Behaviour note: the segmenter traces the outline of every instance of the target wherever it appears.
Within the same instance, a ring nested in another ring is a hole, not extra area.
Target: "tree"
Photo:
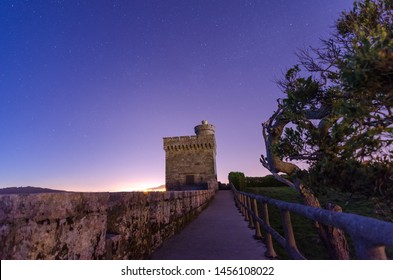
[[[263,135],[266,147],[266,156],[261,155],[261,163],[280,181],[297,190],[302,196],[306,205],[317,207],[322,207],[312,190],[312,185],[321,180],[321,175],[339,180],[329,182],[338,186],[343,178],[374,178],[370,167],[378,165],[377,171],[381,172],[381,166],[387,171],[393,156],[393,11],[393,0],[367,0],[360,2],[355,2],[352,10],[341,14],[335,25],[334,34],[326,40],[322,40],[322,46],[299,52],[299,64],[292,67],[278,83],[286,97],[278,100],[278,108],[268,120],[263,123]],[[344,234],[338,230],[332,230],[316,223],[318,232],[327,247],[332,258],[344,259],[349,257]],[[306,161],[310,167],[307,171],[301,170],[295,161]],[[340,207],[329,203],[326,208],[340,212]],[[282,178],[281,173],[291,175],[290,179]],[[356,191],[357,183],[353,181],[350,185]],[[308,76],[302,76],[305,71]]]

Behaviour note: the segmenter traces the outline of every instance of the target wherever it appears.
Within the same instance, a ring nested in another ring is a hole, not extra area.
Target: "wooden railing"
[[[272,238],[274,238],[280,246],[282,246],[293,259],[306,259],[297,248],[296,241],[292,226],[290,214],[292,212],[307,218],[313,221],[332,226],[343,230],[350,236],[354,244],[357,259],[387,259],[384,247],[389,246],[393,247],[393,223],[383,221],[354,214],[344,213],[339,213],[295,203],[291,203],[262,196],[238,191],[234,186],[231,186],[235,199],[237,205],[247,221],[249,222],[249,226],[255,228],[255,233],[257,238],[262,238],[261,231],[261,226],[264,230],[265,234],[266,252],[266,256],[270,258],[277,257],[273,244]],[[268,205],[276,206],[280,211],[281,215],[281,221],[284,231],[284,237],[270,226]],[[259,217],[258,206],[258,202],[261,207],[262,217]]]

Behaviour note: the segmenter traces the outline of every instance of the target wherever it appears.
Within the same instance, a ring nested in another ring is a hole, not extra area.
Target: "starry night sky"
[[[243,1],[239,0],[195,1],[174,0],[158,1],[141,0],[129,1],[0,1],[0,187],[25,186],[46,187],[78,191],[107,191],[130,190],[161,185],[165,183],[165,156],[162,137],[194,135],[193,127],[205,119],[216,126],[218,180],[226,182],[229,171],[242,171],[248,176],[262,176],[269,173],[259,164],[259,155],[265,151],[261,132],[261,123],[271,115],[276,107],[276,99],[283,96],[274,81],[287,69],[297,62],[296,50],[310,45],[318,47],[320,38],[326,38],[340,12],[353,6],[351,0],[315,0],[301,1],[277,0]]]

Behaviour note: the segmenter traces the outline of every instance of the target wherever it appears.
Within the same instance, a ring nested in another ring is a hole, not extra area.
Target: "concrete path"
[[[218,191],[215,197],[207,209],[206,209],[192,222],[182,231],[168,240],[152,254],[152,259],[159,260],[250,260],[267,259],[264,255],[266,249],[263,243],[254,239],[255,230],[251,230],[235,205],[232,192],[230,191]]]

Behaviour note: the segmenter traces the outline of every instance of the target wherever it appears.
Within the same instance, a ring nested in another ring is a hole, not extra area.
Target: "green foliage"
[[[342,14],[336,24],[337,28],[337,40],[341,45],[343,55],[337,65],[340,75],[340,81],[346,98],[335,110],[343,117],[339,126],[347,129],[346,138],[350,144],[344,146],[347,151],[345,155],[349,157],[375,159],[380,160],[381,151],[391,158],[391,154],[385,153],[384,149],[391,151],[391,146],[393,142],[392,131],[393,117],[392,113],[393,105],[393,2],[389,0],[380,0],[372,1],[367,0],[360,2],[355,2],[353,10]]]
[[[245,181],[245,177],[244,173],[240,172],[230,172],[228,175],[228,179],[229,183],[232,183],[238,190],[243,191],[245,190],[246,185]]]
[[[373,1],[367,0],[362,2],[356,2],[352,11],[342,14],[337,23],[337,30],[339,35],[347,45],[345,56],[343,60],[342,73],[342,80],[345,86],[353,93],[361,93],[358,100],[367,102],[373,99],[379,99],[378,95],[386,95],[393,87],[392,80],[393,58],[392,54],[393,48],[393,15],[392,11],[393,7],[393,2],[390,0],[383,0]]]
[[[260,177],[245,177],[245,181],[247,189],[248,188],[257,188],[264,187],[262,188],[271,187],[281,187],[285,185],[281,182],[275,179],[273,175],[266,175],[268,176]],[[290,177],[285,175],[282,177],[288,178]]]
[[[336,22],[334,33],[326,40],[322,40],[322,46],[303,51],[299,55],[299,64],[292,67],[278,83],[286,97],[278,100],[278,108],[267,121],[263,123],[263,134],[266,144],[266,156],[261,156],[261,163],[273,173],[282,172],[292,176],[288,185],[295,189],[299,178],[305,189],[312,188],[323,206],[322,197],[328,195],[331,191],[348,193],[352,196],[363,195],[372,201],[385,206],[379,209],[390,209],[384,217],[391,217],[393,213],[393,168],[391,163],[393,159],[393,0],[364,0],[355,2],[352,11],[343,12]],[[316,205],[311,190],[301,193],[306,204]],[[301,170],[298,165],[299,161],[308,163],[308,170]],[[342,245],[342,239],[334,237],[331,241]],[[334,252],[331,257],[346,255],[341,252]],[[329,231],[319,237],[332,238]]]
[[[353,193],[357,192],[370,196],[380,196],[393,197],[392,183],[393,137],[393,0],[365,0],[355,2],[352,10],[343,12],[337,21],[333,35],[322,43],[321,47],[302,52],[299,56],[301,63],[290,68],[279,84],[286,97],[280,101],[279,107],[282,111],[280,118],[290,121],[284,129],[280,142],[274,144],[273,150],[278,159],[290,161],[299,160],[307,162],[310,166],[308,172],[298,173],[302,180],[319,193],[324,189],[339,189]],[[307,76],[301,76],[304,69]]]
[[[329,190],[338,190],[350,193],[355,193],[369,197],[383,197],[393,199],[393,191],[391,187],[391,176],[393,173],[392,165],[383,162],[377,163],[360,163],[354,160],[342,161],[337,159],[331,161],[319,162],[312,167],[303,179],[307,184],[312,186],[313,190],[318,194],[324,194]]]

